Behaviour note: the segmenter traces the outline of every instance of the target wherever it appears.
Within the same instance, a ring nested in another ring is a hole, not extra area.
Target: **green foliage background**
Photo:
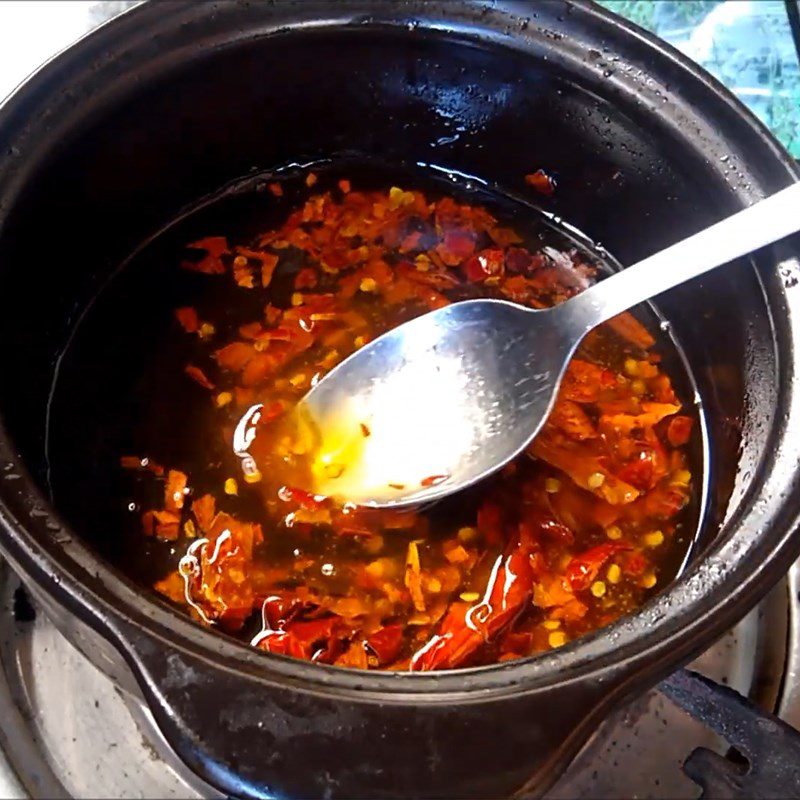
[[[800,69],[787,70],[777,57],[766,62],[767,73],[764,86],[772,92],[760,110],[760,116],[772,130],[774,134],[794,157],[800,158]],[[597,0],[601,5],[623,16],[642,27],[657,33],[657,5],[666,0]],[[671,23],[676,27],[691,28],[699,24],[713,7],[719,4],[722,0],[683,0],[671,4]],[[731,88],[737,85],[735,68],[721,63],[718,77]],[[777,36],[788,35],[784,25],[780,31],[774,31]]]

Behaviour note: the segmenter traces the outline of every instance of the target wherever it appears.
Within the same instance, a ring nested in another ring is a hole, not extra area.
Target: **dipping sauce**
[[[365,446],[372,433],[365,425],[362,442],[321,443],[305,425],[287,421],[305,393],[340,361],[383,332],[415,316],[461,299],[492,296],[539,308],[562,302],[593,282],[598,268],[590,254],[541,221],[535,231],[496,216],[466,193],[420,190],[412,184],[361,187],[355,179],[307,173],[285,218],[238,241],[209,226],[206,235],[188,242],[172,267],[188,281],[203,281],[223,301],[176,305],[168,338],[190,343],[192,354],[169,379],[192,386],[192,404],[202,404],[205,428],[195,431],[180,463],[163,463],[157,441],[149,452],[118,452],[127,480],[127,499],[142,542],[163,543],[156,591],[203,623],[244,639],[258,649],[322,663],[366,669],[427,670],[473,666],[519,658],[561,646],[637,608],[673,576],[692,531],[693,475],[700,467],[689,459],[699,433],[695,411],[674,390],[686,380],[664,364],[679,365],[666,338],[657,343],[649,328],[627,313],[588,335],[568,368],[554,411],[527,453],[481,484],[425,510],[379,511],[329,499],[319,488],[338,481],[345,496],[349,448]],[[284,183],[274,180],[258,198],[264,206],[286,202]],[[433,474],[419,478],[433,482],[446,477]]]

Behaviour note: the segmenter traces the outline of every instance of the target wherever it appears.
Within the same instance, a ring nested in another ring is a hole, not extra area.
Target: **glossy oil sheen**
[[[102,554],[147,591],[176,568],[187,542],[164,542],[142,534],[141,512],[160,506],[163,484],[119,467],[120,456],[145,456],[166,468],[177,468],[189,475],[194,498],[208,492],[218,496],[225,479],[241,470],[206,390],[184,376],[185,363],[201,363],[207,352],[227,342],[238,326],[262,315],[263,293],[243,291],[230,282],[180,269],[186,244],[209,234],[226,236],[230,242],[243,242],[277,225],[309,194],[304,183],[305,172],[292,167],[239,182],[200,202],[132,253],[88,306],[73,329],[50,394],[47,433],[48,485],[56,504],[74,528]],[[528,200],[503,192],[474,177],[454,180],[428,168],[387,166],[373,160],[352,158],[313,167],[328,185],[345,176],[360,188],[397,185],[422,189],[431,200],[441,195],[485,207],[524,236],[533,251],[548,246],[560,251],[575,247],[604,275],[619,267],[573,227],[556,223]],[[681,569],[696,538],[705,503],[705,430],[695,384],[682,348],[654,310],[643,307],[638,312],[658,339],[656,349],[684,407],[696,421],[689,461],[694,481],[689,506],[681,513],[671,546],[658,556],[661,589]],[[258,554],[260,562],[291,571],[296,547],[307,558],[339,566],[358,563],[359,547],[316,534],[311,542],[284,529],[274,534],[259,493],[242,489],[234,513],[266,524],[267,541]],[[436,537],[474,523],[481,495],[469,490],[425,511]],[[173,319],[175,307],[194,306],[218,327],[211,343],[184,334]],[[270,303],[288,307],[298,264],[289,261],[276,271],[270,286]],[[504,428],[524,436],[534,410],[525,406]],[[317,576],[314,589],[324,594],[344,592],[340,579]],[[408,537],[394,532],[390,555],[403,561]],[[316,400],[317,419],[323,422],[341,403]],[[261,623],[255,615],[237,636],[249,643]],[[281,179],[285,194],[277,200],[265,188],[275,176]],[[425,418],[412,418],[408,438],[418,435]],[[620,348],[609,348],[608,361],[617,364],[623,357]],[[472,344],[463,329],[459,349],[470,351]],[[474,335],[486,339],[484,326],[474,326]],[[507,395],[518,378],[506,375]],[[389,365],[387,358],[377,354],[379,370]],[[437,431],[423,436],[429,449]],[[519,330],[518,340],[526,342],[527,330]],[[545,347],[558,359],[558,348]],[[518,314],[510,304],[499,304]]]

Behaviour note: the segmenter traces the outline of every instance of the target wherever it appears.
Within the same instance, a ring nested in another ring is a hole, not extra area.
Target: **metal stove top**
[[[220,797],[185,768],[162,739],[142,701],[123,692],[85,660],[27,600],[14,573],[0,561],[0,798],[119,798]],[[581,797],[692,798],[700,791],[680,770],[684,759],[698,746],[723,754],[729,749],[726,742],[653,689],[605,721],[548,796],[553,800]],[[800,569],[798,565],[760,606],[694,663],[694,669],[738,691],[800,728],[800,643],[798,636]],[[9,92],[40,63],[100,23],[136,3],[132,2],[54,1],[34,3],[0,2],[0,98]]]
[[[218,793],[200,781],[183,766],[162,739],[141,700],[118,689],[63,638],[45,616],[32,607],[17,578],[4,563],[0,568],[0,798],[111,798],[220,797]],[[697,746],[725,755],[729,744],[674,705],[659,692],[653,689],[606,720],[547,797],[553,800],[581,797],[694,798],[700,791],[682,772],[682,763]],[[797,639],[799,604],[800,566],[796,565],[788,577],[749,615],[693,664],[695,670],[734,688],[762,707],[777,713],[790,724],[800,724],[800,645]]]

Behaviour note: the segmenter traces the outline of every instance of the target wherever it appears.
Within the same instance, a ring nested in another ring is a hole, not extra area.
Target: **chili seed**
[[[646,384],[641,380],[636,378],[631,384],[631,389],[633,393],[640,396],[645,394],[647,389]]]
[[[617,525],[613,525],[606,528],[606,535],[609,539],[614,540],[619,540],[622,536],[622,531]]]
[[[643,543],[648,547],[657,547],[664,543],[664,534],[660,531],[654,531],[643,536]]]
[[[613,584],[617,584],[620,580],[621,576],[621,568],[616,564],[611,564],[608,568],[606,575],[609,582]]]
[[[372,278],[367,277],[361,280],[359,287],[362,292],[370,293],[376,291],[377,287],[377,282]]]
[[[480,595],[478,592],[469,591],[467,592],[463,592],[459,594],[460,599],[466,602],[473,602],[479,599]]]
[[[294,292],[291,296],[291,302],[292,306],[299,306],[303,304],[304,300],[302,293]]]
[[[542,624],[544,628],[551,631],[556,630],[561,627],[561,621],[554,619],[547,619]]]
[[[207,339],[214,335],[216,329],[214,325],[207,322],[202,322],[198,330],[198,334],[201,339]]]
[[[641,586],[648,589],[652,588],[656,585],[657,581],[656,574],[650,573],[643,577],[641,582]]]
[[[245,581],[246,577],[245,573],[240,569],[232,568],[227,571],[227,574],[233,583],[240,585]]]
[[[690,483],[691,479],[691,473],[687,470],[678,470],[673,474],[671,482],[676,485],[686,486]]]
[[[605,477],[603,473],[595,472],[590,475],[587,481],[587,484],[590,489],[596,489],[603,485],[605,481]]]
[[[192,520],[187,520],[184,524],[184,533],[187,538],[196,538],[196,529],[194,524]]]
[[[371,577],[375,578],[379,578],[383,576],[384,570],[383,562],[379,559],[368,564],[365,569],[367,573]]]
[[[473,541],[477,536],[477,530],[472,527],[463,527],[458,530],[457,537],[461,542],[466,543]]]
[[[559,492],[561,488],[561,483],[558,479],[552,478],[547,478],[545,481],[545,490],[547,493],[554,494]]]
[[[441,581],[433,577],[428,580],[427,585],[428,591],[435,594],[441,592],[442,588]]]
[[[225,494],[232,495],[238,495],[238,486],[236,480],[232,478],[227,478],[224,484],[224,490]]]
[[[599,598],[606,594],[606,584],[602,581],[596,581],[591,585],[590,590],[593,596]]]
[[[638,363],[635,359],[629,358],[624,361],[624,371],[630,376],[636,376],[639,371],[639,367]]]
[[[567,639],[566,634],[562,631],[554,631],[549,634],[548,639],[548,643],[551,648],[557,648],[562,646],[565,644]]]
[[[215,399],[217,407],[221,408],[227,405],[232,401],[233,397],[230,392],[222,392],[217,395]]]
[[[261,481],[263,476],[259,470],[244,473],[244,479],[246,483],[251,484],[257,483]]]

